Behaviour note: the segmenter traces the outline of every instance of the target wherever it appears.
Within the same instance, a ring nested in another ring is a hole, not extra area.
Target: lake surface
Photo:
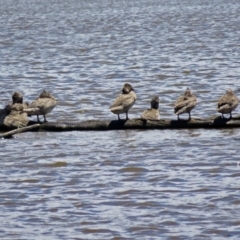
[[[14,139],[0,139],[0,146],[0,212],[0,239],[199,239],[240,239],[240,156],[239,151],[240,129],[198,130],[141,130],[97,132],[46,132],[17,134]],[[236,0],[216,0],[210,1],[200,0],[124,0],[18,0],[0,0],[0,79],[1,109],[9,102],[14,91],[21,91],[26,101],[31,102],[45,89],[51,92],[58,101],[58,105],[47,117],[48,121],[77,122],[89,119],[118,119],[108,109],[126,81],[132,84],[138,97],[137,101],[129,113],[130,118],[139,117],[142,111],[149,107],[152,95],[159,95],[161,119],[177,119],[172,110],[175,101],[189,86],[199,101],[192,113],[193,117],[201,118],[220,115],[216,111],[216,101],[231,87],[240,98],[240,2]],[[232,115],[239,115],[239,108]]]

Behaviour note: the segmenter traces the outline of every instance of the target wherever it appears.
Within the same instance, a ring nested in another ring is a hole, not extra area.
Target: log
[[[31,131],[34,129],[35,130],[40,127],[40,124],[35,124],[30,126],[29,126],[16,129],[2,134],[0,134],[0,138],[9,138],[13,136],[15,134],[24,132]]]
[[[115,130],[138,129],[195,129],[199,128],[208,129],[231,128],[235,128],[240,127],[240,116],[230,119],[220,117],[205,119],[201,119],[181,120],[183,119],[177,120],[163,120],[165,119],[157,120],[145,120],[140,118],[125,120],[89,120],[77,123],[71,123],[49,122],[41,124],[40,129],[46,131],[98,131]]]
[[[240,116],[229,119],[218,116],[206,119],[201,119],[193,118],[190,120],[186,120],[182,119],[178,120],[163,119],[159,120],[146,120],[139,118],[132,119],[126,120],[90,120],[79,122],[74,123],[66,122],[52,122],[40,123],[32,121],[29,121],[28,126],[36,126],[32,128],[26,128],[22,127],[17,129],[20,132],[31,131],[35,130],[48,131],[99,131],[116,130],[139,129],[196,129],[200,128],[205,129],[236,128],[240,127]],[[0,125],[0,131],[3,131],[7,129],[16,129],[16,125],[15,124],[11,126]],[[18,133],[18,131],[15,133],[14,134]]]

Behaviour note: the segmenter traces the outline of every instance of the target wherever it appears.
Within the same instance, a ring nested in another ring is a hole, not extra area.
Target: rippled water
[[[200,130],[174,130],[87,132],[69,132],[57,133],[51,132],[25,133],[17,135],[15,139],[0,141],[0,158],[1,179],[0,199],[0,239],[225,239],[240,239],[240,201],[239,192],[240,168],[239,147],[240,129]],[[131,82],[139,98],[129,114],[130,118],[137,117],[148,107],[151,96],[155,94],[161,98],[160,109],[162,118],[177,118],[173,114],[174,101],[189,86],[198,98],[198,104],[192,113],[193,117],[206,117],[216,115],[216,100],[230,87],[240,96],[239,68],[240,40],[240,2],[219,0],[208,1],[188,0],[134,0],[128,1],[118,0],[71,0],[67,1],[59,0],[0,0],[0,79],[1,107],[9,102],[13,91],[17,90],[23,93],[26,101],[31,102],[44,89],[51,91],[58,101],[58,106],[47,117],[49,121],[80,121],[88,119],[117,119],[108,109],[124,82]]]

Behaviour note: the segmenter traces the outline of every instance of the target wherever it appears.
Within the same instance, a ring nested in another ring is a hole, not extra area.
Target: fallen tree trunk
[[[240,117],[231,119],[231,120],[219,117],[212,119],[191,119],[190,121],[186,120],[149,120],[139,119],[119,120],[90,120],[77,123],[59,123],[55,122],[42,124],[40,128],[41,130],[50,131],[70,131],[74,130],[79,131],[98,131],[115,130],[138,129],[182,129],[203,128],[207,129],[222,128],[235,128],[240,127]]]
[[[206,129],[231,128],[236,128],[240,127],[240,116],[230,119],[223,118],[219,117],[206,119],[200,119],[182,120],[184,119],[176,120],[163,120],[165,119],[157,120],[147,120],[136,118],[138,119],[120,120],[89,120],[81,122],[76,123],[72,123],[64,122],[66,123],[56,122],[51,122],[41,123],[38,128],[39,130],[46,131],[98,131],[115,130],[138,129],[195,129],[199,128]],[[6,126],[9,131],[9,126],[0,125],[0,131],[6,130]],[[31,121],[28,126],[39,123]],[[16,125],[10,127],[12,129],[16,128]],[[33,131],[30,127],[28,131]]]

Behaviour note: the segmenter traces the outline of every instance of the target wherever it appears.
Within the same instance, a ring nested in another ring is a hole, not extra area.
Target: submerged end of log
[[[29,126],[16,129],[2,134],[0,134],[0,138],[10,138],[14,135],[18,133],[26,132],[28,131],[32,131],[33,129],[35,130],[40,127],[40,124],[36,124]]]

